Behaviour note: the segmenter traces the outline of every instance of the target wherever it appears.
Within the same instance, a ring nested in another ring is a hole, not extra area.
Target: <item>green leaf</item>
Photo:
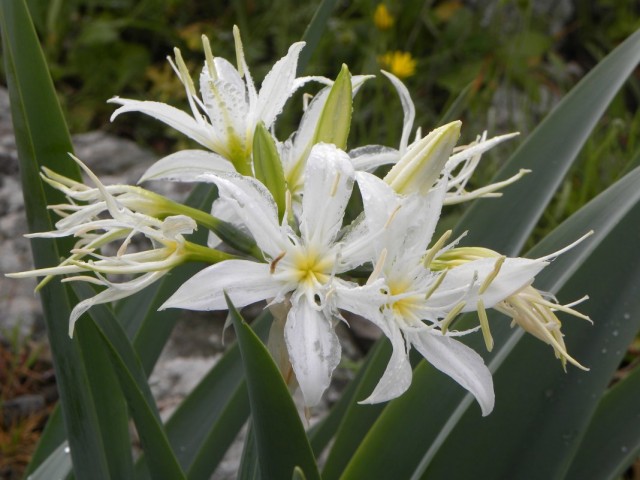
[[[560,297],[574,299],[588,292],[591,298],[579,308],[594,319],[594,326],[571,318],[563,326],[569,352],[590,368],[588,373],[571,367],[565,374],[547,345],[542,345],[530,336],[512,336],[517,343],[494,374],[495,389],[497,393],[495,410],[489,417],[482,419],[467,410],[423,471],[421,478],[440,478],[444,473],[458,479],[471,475],[481,478],[516,478],[520,479],[563,478],[590,418],[629,344],[640,327],[640,257],[637,253],[637,241],[629,236],[629,225],[640,225],[640,204],[637,204],[593,253],[559,293]]]
[[[301,40],[306,42],[306,45],[300,54],[297,69],[297,76],[301,75],[305,69],[321,38],[328,22],[330,15],[336,4],[336,0],[323,0],[318,7],[311,21],[307,27]]]
[[[71,178],[79,178],[78,168],[67,156],[72,150],[70,139],[34,28],[24,1],[4,0],[0,4],[0,22],[2,33],[3,51],[22,180],[27,216],[30,231],[47,231],[53,228],[47,205],[62,202],[62,194],[42,186],[38,173],[43,165]],[[109,465],[104,445],[121,439],[109,437],[113,432],[102,431],[89,377],[80,352],[91,350],[90,342],[68,338],[67,327],[71,302],[69,290],[58,282],[51,282],[41,290],[41,295],[66,430],[69,434],[69,443],[76,479],[109,479],[109,471],[126,471],[126,465]],[[67,251],[72,241],[40,240],[31,241],[36,269],[58,264],[61,251]],[[104,388],[109,389],[109,379],[105,379]],[[47,441],[48,449],[55,443]],[[54,429],[49,432],[60,432]]]
[[[38,468],[27,477],[30,480],[47,480],[59,478],[66,478],[72,470],[72,465],[71,460],[70,449],[67,442],[63,441],[40,465]]]
[[[278,208],[278,214],[280,221],[284,217],[285,207],[285,202],[286,184],[281,160],[276,147],[275,140],[265,127],[261,121],[257,126],[254,134],[253,147],[253,158],[255,174],[256,178],[265,185],[272,195]]]
[[[506,188],[502,198],[497,200],[486,199],[477,201],[465,212],[457,232],[470,231],[464,241],[468,245],[486,246],[507,255],[513,255],[519,253],[532,230],[605,109],[640,60],[640,30],[620,45],[579,82],[523,143],[508,162],[497,174],[493,181],[503,180],[515,174],[524,167],[533,170],[514,185]]]
[[[78,336],[93,329],[95,335],[99,335],[110,356],[114,370],[118,378],[121,390],[125,397],[135,423],[143,448],[148,459],[149,469],[154,479],[177,479],[186,478],[168,441],[147,380],[146,373],[131,343],[109,308],[104,305],[94,305],[91,310],[89,319],[85,314],[84,321],[79,321],[76,327]],[[94,294],[91,288],[83,283],[73,287],[80,297],[86,298]]]
[[[350,128],[353,105],[351,75],[346,65],[343,64],[340,72],[330,90],[328,97],[317,124],[312,145],[321,142],[334,144],[341,149],[346,149],[348,135]]]
[[[190,480],[209,479],[249,415],[249,405],[246,386],[239,348],[237,342],[228,350],[188,396],[184,400],[168,420],[165,427],[167,435],[180,463]],[[266,312],[253,322],[252,327],[260,339],[266,339],[271,321],[270,312]],[[151,478],[144,471],[143,465],[136,465],[140,472],[138,478]],[[146,457],[142,456],[140,464],[146,463]]]
[[[320,479],[312,451],[291,395],[275,363],[264,345],[242,318],[227,296],[229,310],[236,332],[246,374],[254,433],[262,478],[268,479],[289,478],[293,475],[294,469],[298,465],[303,471],[308,479]]]
[[[577,452],[565,477],[568,480],[577,480],[587,478],[609,479],[613,480],[621,477],[624,472],[640,453],[640,404],[638,400],[640,396],[640,369],[635,367],[632,372],[617,383],[612,389],[607,392],[599,403]]]

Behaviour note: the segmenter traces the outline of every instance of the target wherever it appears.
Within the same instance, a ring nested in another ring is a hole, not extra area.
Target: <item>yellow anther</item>
[[[446,334],[450,325],[455,318],[462,310],[465,306],[467,302],[461,301],[452,308],[448,313],[441,323],[441,330],[443,334]]]
[[[477,303],[477,311],[479,319],[481,329],[483,337],[486,347],[489,352],[493,350],[494,342],[490,331],[488,319],[486,311],[483,300],[479,299]]]
[[[506,258],[505,256],[500,256],[496,261],[494,268],[490,274],[486,278],[481,286],[479,290],[479,294],[482,295],[487,289],[493,281],[497,276]]]
[[[447,230],[438,240],[427,252],[424,258],[423,263],[426,268],[430,268],[430,265],[436,255],[452,234],[452,230]]]

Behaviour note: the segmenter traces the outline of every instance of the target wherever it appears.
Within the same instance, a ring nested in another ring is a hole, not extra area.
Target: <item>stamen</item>
[[[286,254],[286,251],[284,251],[278,255],[270,264],[270,273],[273,274],[275,273],[275,269],[280,260],[282,260]]]
[[[202,39],[203,49],[204,50],[206,63],[210,77],[214,80],[218,80],[218,77],[214,61],[214,56],[213,56],[209,39],[203,34],[201,38]]]
[[[243,77],[244,75],[244,54],[243,47],[238,27],[235,24],[233,28],[233,33],[235,44],[236,55],[237,61],[237,69],[240,76]]]
[[[448,313],[441,323],[441,330],[443,334],[446,334],[449,327],[452,322],[465,306],[467,302],[461,301],[452,308]]]
[[[490,285],[497,276],[506,258],[505,256],[502,256],[497,259],[493,270],[487,277],[484,281],[480,288],[478,293],[481,295],[485,292]]]
[[[340,172],[337,172],[336,176],[333,183],[330,193],[330,197],[334,197],[337,191],[337,190],[341,176]]]
[[[439,288],[448,272],[448,270],[446,270],[439,274],[438,277],[431,287],[427,291],[425,295],[425,300],[428,300],[435,291]]]
[[[424,268],[428,268],[438,252],[451,235],[453,230],[447,230],[431,248],[427,250],[427,252],[423,261]]]
[[[488,351],[491,352],[494,346],[494,342],[491,334],[487,315],[483,300],[479,299],[477,303],[477,311],[485,345]]]
[[[576,246],[590,236],[594,234],[594,230],[590,230],[584,235],[572,243],[565,247],[553,253],[543,257],[538,258],[537,260],[542,261],[551,260],[557,257]]]
[[[385,224],[383,228],[383,229],[387,229],[395,217],[397,213],[402,206],[403,205],[398,205],[391,214]]]
[[[369,285],[375,281],[380,275],[385,263],[387,255],[387,250],[385,247],[381,252],[379,257],[373,270],[369,278],[366,283],[366,285]]]

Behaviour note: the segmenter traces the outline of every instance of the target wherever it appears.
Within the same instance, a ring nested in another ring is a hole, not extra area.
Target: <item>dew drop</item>
[[[624,313],[623,318],[626,320],[630,319],[630,314],[628,313]]]
[[[64,448],[64,453],[68,454],[70,453],[70,449],[68,446]]]
[[[613,336],[616,337],[617,337],[619,333],[618,330],[613,330],[612,333]]]
[[[605,348],[604,347],[601,351],[602,354],[606,354],[607,353],[607,349]]]

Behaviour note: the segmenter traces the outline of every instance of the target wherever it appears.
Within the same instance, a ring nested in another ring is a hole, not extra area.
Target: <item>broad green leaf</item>
[[[578,480],[586,478],[596,478],[604,480],[621,478],[624,472],[640,453],[640,404],[638,400],[640,396],[640,369],[635,368],[630,374],[622,379],[610,390],[606,393],[599,403],[577,452],[565,477],[568,480]]]
[[[351,75],[346,65],[343,64],[340,72],[330,90],[328,97],[317,124],[314,139],[310,144],[314,144],[322,142],[333,144],[342,149],[346,149],[348,135],[350,129],[353,105]]]
[[[494,375],[496,394],[496,408],[490,417],[482,419],[467,410],[427,466],[420,478],[442,478],[443,474],[462,479],[472,475],[482,478],[517,478],[522,479],[565,478],[566,470],[601,396],[630,343],[640,328],[640,257],[637,253],[637,236],[640,223],[640,204],[638,204],[605,239],[559,293],[560,298],[576,299],[588,291],[591,299],[579,308],[594,319],[594,325],[568,318],[563,325],[569,352],[592,370],[587,373],[570,367],[564,372],[548,348],[529,336],[522,336]],[[630,226],[637,232],[629,236]]]
[[[234,343],[180,405],[168,420],[165,427],[167,435],[179,461],[190,480],[209,479],[249,415],[249,405],[242,363],[238,346]],[[267,338],[271,318],[268,310],[252,323],[252,328],[263,341]],[[138,479],[150,478],[142,464],[147,463],[144,456],[136,467],[139,472]]]
[[[515,174],[524,167],[533,171],[515,184],[506,188],[502,198],[495,200],[477,200],[464,214],[457,232],[470,231],[463,243],[488,247],[507,255],[518,254],[597,122],[613,98],[640,60],[640,30],[620,45],[585,76],[543,121],[517,150],[512,157],[497,174],[493,181],[503,180]]]
[[[268,479],[291,478],[297,465],[301,468],[308,479],[316,479],[320,478],[311,448],[291,395],[275,363],[264,345],[243,319],[227,297],[227,302],[238,340],[246,375],[251,410],[252,422],[262,478]]]
[[[367,365],[348,404],[335,434],[335,439],[322,472],[322,478],[326,480],[338,478],[356,450],[372,424],[384,408],[384,404],[368,405],[361,405],[356,402],[366,399],[374,389],[380,378],[380,373],[386,366],[391,354],[390,344],[385,339],[378,342],[370,353],[371,360]]]
[[[72,467],[70,449],[67,442],[63,441],[40,465],[38,468],[27,477],[30,480],[47,480],[59,478],[61,479],[66,477],[72,471]]]
[[[472,399],[459,386],[423,361],[414,372],[413,385],[405,395],[389,404],[360,446],[348,468],[344,478],[364,478],[374,472],[384,472],[388,465],[382,458],[381,451],[400,460],[393,469],[398,478],[409,478],[415,470],[424,471],[472,403]],[[539,287],[549,291],[557,291],[575,271],[574,265],[580,264],[619,223],[625,214],[640,201],[640,169],[637,169],[584,207],[559,227],[537,248],[530,252],[532,257],[561,248],[580,236],[591,227],[597,232],[572,251],[555,260],[538,279],[545,280]],[[522,332],[510,328],[506,320],[492,315],[492,332],[497,344],[492,353],[482,353],[493,372],[496,371],[522,337]],[[464,340],[481,353],[484,349],[481,337],[468,337]],[[430,411],[432,416],[416,415],[409,422],[401,420],[410,412]],[[461,328],[473,326],[477,322],[471,315],[461,319]],[[543,355],[554,358],[546,345],[536,345]],[[474,405],[469,414],[475,418],[479,417],[479,409]],[[493,417],[500,408],[498,404],[489,418]],[[497,402],[500,397],[500,390],[496,389]],[[569,324],[580,320],[568,319]],[[586,287],[581,294],[590,292]],[[569,351],[575,354],[570,343]]]
[[[286,184],[281,160],[276,147],[275,140],[265,127],[261,121],[257,126],[254,134],[253,147],[253,158],[255,174],[256,178],[265,185],[272,195],[278,208],[278,216],[281,221],[285,211],[285,202]]]
[[[104,305],[94,305],[90,311],[90,319],[87,314],[77,323],[78,336],[92,330],[94,335],[99,335],[110,356],[113,369],[117,376],[122,393],[126,399],[145,453],[148,459],[149,469],[154,479],[176,479],[186,478],[169,443],[147,380],[146,373],[130,341],[108,307]],[[86,284],[78,284],[73,288],[82,299],[95,294]],[[112,394],[118,394],[117,390]]]
[[[78,169],[68,156],[72,149],[70,139],[34,28],[23,0],[3,0],[0,4],[0,19],[4,57],[23,187],[28,224],[30,231],[47,231],[53,228],[47,205],[63,201],[61,194],[43,186],[38,175],[41,167],[46,166],[71,178],[79,178]],[[41,295],[66,430],[69,434],[69,444],[76,479],[109,479],[109,471],[126,471],[119,465],[109,465],[104,446],[121,438],[109,438],[110,432],[102,431],[87,371],[80,350],[89,350],[92,346],[79,339],[68,339],[67,330],[71,301],[68,289],[58,282],[52,282],[41,290]],[[58,264],[61,252],[68,251],[71,241],[40,240],[32,240],[32,248],[36,269]],[[49,451],[56,443],[46,441]],[[104,388],[109,389],[109,379],[105,379]],[[59,433],[49,429],[59,440]],[[38,458],[44,456],[42,449]]]
[[[336,0],[322,0],[315,13],[311,21],[304,32],[302,39],[306,44],[299,57],[297,69],[297,76],[301,75],[304,71],[323,34],[329,19],[330,15],[336,4]]]

